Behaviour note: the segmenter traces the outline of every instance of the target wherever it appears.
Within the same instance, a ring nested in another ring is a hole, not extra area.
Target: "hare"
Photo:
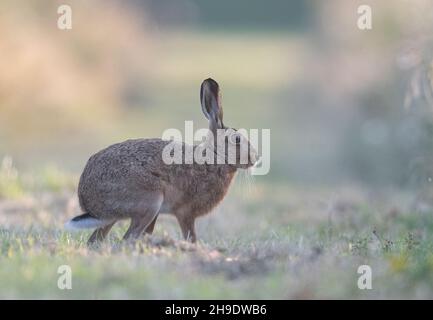
[[[252,167],[258,160],[258,154],[246,138],[235,130],[224,125],[219,86],[215,80],[209,78],[202,82],[200,94],[202,110],[209,123],[209,133],[202,144],[190,146],[183,143],[159,139],[139,139],[129,140],[109,146],[90,157],[79,180],[78,193],[79,203],[84,214],[75,217],[65,225],[69,229],[97,228],[88,240],[88,244],[102,241],[116,222],[122,219],[132,219],[123,239],[128,240],[138,239],[143,233],[152,233],[159,213],[172,213],[177,219],[184,238],[193,242],[197,240],[194,223],[197,217],[207,214],[224,198],[237,170]],[[204,150],[211,150],[211,160],[201,164],[194,160],[191,164],[166,164],[162,156],[164,149],[170,143],[177,143],[184,154],[189,146],[194,151],[200,147]],[[230,162],[225,150],[230,144],[236,151],[235,161]],[[216,137],[219,132],[224,132],[224,140],[223,153],[216,143]],[[247,161],[240,162],[241,150],[247,150]]]

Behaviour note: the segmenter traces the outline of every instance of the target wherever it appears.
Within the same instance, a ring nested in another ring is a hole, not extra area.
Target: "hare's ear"
[[[209,129],[215,133],[217,129],[221,129],[225,128],[223,122],[223,112],[220,99],[220,92],[218,83],[209,77],[208,79],[204,80],[201,86],[200,96],[201,102],[202,110],[205,116],[209,121]]]

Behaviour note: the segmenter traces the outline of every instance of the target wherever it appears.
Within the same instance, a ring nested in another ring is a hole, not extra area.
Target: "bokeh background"
[[[129,0],[11,1],[0,1],[0,298],[278,298],[431,298],[433,294],[433,81],[433,2],[429,0],[345,0],[269,1]],[[159,217],[154,235],[133,246],[120,242],[128,223],[118,223],[100,251],[86,247],[89,231],[71,235],[62,228],[65,221],[80,213],[76,193],[78,178],[89,156],[112,143],[139,137],[160,137],[166,128],[184,129],[184,120],[193,120],[195,127],[207,127],[199,102],[199,86],[204,78],[214,77],[222,87],[225,124],[234,127],[271,129],[271,162],[269,175],[255,177],[253,185],[239,177],[223,203],[210,215],[198,220],[199,245],[192,246],[182,241],[174,217]],[[74,290],[57,289],[57,266],[69,264],[74,272]],[[373,291],[357,289],[358,265],[370,264],[374,273]],[[357,9],[362,3],[372,6],[373,30],[359,30]],[[72,6],[72,30],[57,29],[58,8],[62,3]]]
[[[271,5],[259,0],[223,1],[168,0],[157,1],[72,1],[73,30],[63,31],[57,28],[57,7],[64,2],[44,0],[30,3],[26,1],[3,1],[0,6],[0,156],[10,155],[19,169],[38,170],[47,164],[78,173],[93,152],[111,143],[134,137],[159,137],[166,128],[183,128],[183,120],[195,120],[198,126],[207,126],[200,110],[198,95],[200,82],[211,75],[222,85],[226,122],[234,127],[270,128],[272,141],[271,172],[265,178],[283,183],[328,184],[347,182],[406,187],[428,182],[432,151],[432,128],[430,98],[431,83],[428,77],[431,71],[430,33],[433,22],[432,1],[370,1],[373,11],[373,30],[361,31],[356,26],[358,1],[273,1]]]

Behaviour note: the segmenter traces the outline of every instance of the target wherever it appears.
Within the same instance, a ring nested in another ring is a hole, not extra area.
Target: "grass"
[[[0,198],[3,197],[15,198],[21,196],[23,193],[23,191],[19,175],[18,176],[18,171],[14,168],[13,163],[11,157],[4,157],[0,164]]]
[[[76,176],[67,173],[61,170],[56,165],[47,165],[45,166],[35,174],[22,174],[15,168],[12,157],[6,156],[0,161],[0,199],[18,199],[39,193],[40,191],[51,192],[59,192],[67,190],[71,191],[75,188],[78,180]]]
[[[374,193],[356,187],[309,189],[268,184],[258,182],[247,189],[239,178],[227,198],[213,213],[199,220],[198,226],[199,242],[196,246],[182,241],[175,219],[169,216],[160,216],[154,235],[133,244],[124,243],[120,240],[127,227],[127,223],[120,223],[100,247],[89,249],[85,245],[89,232],[70,234],[61,228],[65,221],[79,212],[76,196],[68,184],[75,178],[58,179],[66,185],[52,187],[50,183],[42,183],[46,174],[38,174],[29,188],[23,182],[21,196],[5,197],[0,202],[0,298],[110,299],[114,298],[151,299],[174,298],[234,299],[371,298],[430,298],[433,293],[433,218],[431,212],[412,209],[415,196],[401,191]],[[358,267],[363,264],[371,265],[373,276],[373,290],[357,289]],[[71,266],[72,273],[72,290],[60,290],[57,286],[58,268],[63,265]],[[30,187],[39,185],[38,193]],[[69,177],[66,173],[57,172],[62,177]]]

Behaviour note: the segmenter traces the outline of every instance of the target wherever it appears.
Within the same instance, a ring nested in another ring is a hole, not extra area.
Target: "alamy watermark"
[[[357,12],[359,15],[357,22],[357,27],[361,30],[371,30],[372,28],[372,10],[371,6],[367,5],[360,5],[357,10]]]
[[[372,270],[370,266],[368,265],[362,265],[358,267],[357,273],[362,275],[358,277],[357,285],[360,290],[366,290],[364,289],[371,290],[372,288]]]
[[[71,290],[72,288],[72,270],[70,266],[68,265],[62,265],[58,267],[57,272],[60,276],[58,278],[57,285],[58,289],[63,290]]]
[[[63,30],[71,30],[72,28],[72,10],[71,6],[63,4],[64,5],[60,5],[57,9],[57,13],[60,15],[57,20],[57,25],[58,29]]]
[[[228,164],[243,168],[251,167],[251,174],[256,175],[266,175],[270,169],[270,129],[240,129],[236,130],[231,128],[220,129],[216,130],[216,135],[208,129],[200,129],[194,132],[193,121],[185,121],[185,135],[178,129],[173,128],[165,130],[162,135],[162,140],[173,140],[165,146],[162,154],[162,158],[165,164]],[[261,150],[259,158],[258,153],[259,145]],[[194,145],[194,142],[199,142],[199,144]]]

